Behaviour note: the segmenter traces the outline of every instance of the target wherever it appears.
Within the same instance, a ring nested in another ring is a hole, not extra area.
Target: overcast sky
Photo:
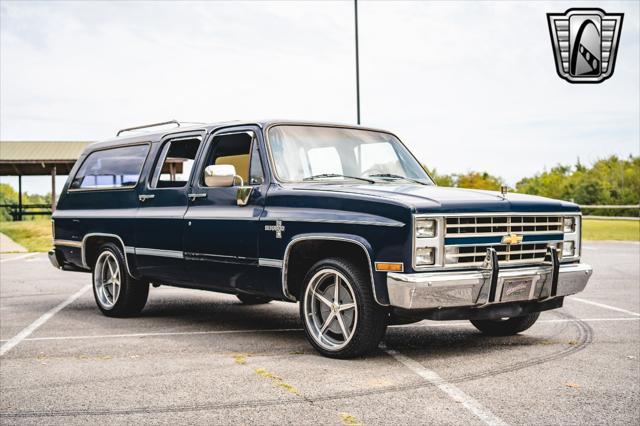
[[[356,123],[353,2],[89,2],[17,2],[3,0],[0,4],[0,139],[5,140],[98,140],[112,137],[119,128],[168,119],[214,122],[233,119],[283,118]],[[359,2],[362,124],[393,130],[425,164],[444,173],[485,170],[505,178],[510,184],[558,163],[591,162],[610,155],[640,154],[640,2],[374,2]],[[571,7],[593,6],[625,14],[614,77],[598,85],[573,85],[557,77],[545,13],[562,12]],[[50,183],[46,179],[25,178],[26,190],[48,192]]]

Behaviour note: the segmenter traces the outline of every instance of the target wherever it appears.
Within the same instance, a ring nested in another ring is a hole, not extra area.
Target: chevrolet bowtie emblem
[[[504,244],[511,245],[515,245],[520,244],[523,240],[523,236],[521,235],[516,234],[512,233],[503,237],[501,242]]]

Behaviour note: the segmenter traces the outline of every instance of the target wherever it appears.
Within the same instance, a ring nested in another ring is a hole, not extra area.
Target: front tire
[[[537,312],[522,316],[504,319],[488,320],[471,320],[470,322],[479,330],[484,334],[492,336],[506,336],[513,335],[526,330],[533,326],[541,313]]]
[[[373,296],[371,279],[366,270],[349,261],[336,258],[329,258],[318,262],[311,267],[305,278],[300,297],[300,313],[306,336],[315,349],[323,355],[332,358],[350,358],[365,354],[375,349],[385,334],[387,319],[387,311],[376,303]]]
[[[92,273],[94,298],[98,307],[104,315],[111,317],[128,317],[138,315],[144,307],[148,297],[149,287],[148,283],[136,280],[129,275],[127,271],[125,259],[121,249],[114,243],[105,243],[98,251],[98,255]]]

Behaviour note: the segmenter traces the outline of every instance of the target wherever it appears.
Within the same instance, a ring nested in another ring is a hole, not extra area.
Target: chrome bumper
[[[48,252],[48,256],[49,260],[53,267],[57,268],[55,269],[59,269],[61,268],[57,257],[55,248],[53,249],[52,249]]]
[[[450,307],[480,307],[485,305],[517,301],[543,301],[580,292],[584,289],[592,273],[592,267],[585,263],[561,265],[557,263],[532,267],[500,270],[497,268],[482,270],[455,272],[437,272],[406,274],[400,273],[387,273],[387,284],[390,304],[395,307],[406,309],[430,309]],[[532,279],[532,284],[528,295],[516,300],[503,298],[503,286],[506,280]]]

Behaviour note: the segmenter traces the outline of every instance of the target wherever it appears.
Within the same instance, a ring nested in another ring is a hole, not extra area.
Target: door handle
[[[139,200],[139,201],[144,202],[147,200],[155,198],[155,195],[153,194],[142,194],[138,196]]]
[[[189,195],[188,193],[188,197],[191,201],[195,201],[197,199],[202,198],[206,198],[208,194],[204,193],[190,193]]]

